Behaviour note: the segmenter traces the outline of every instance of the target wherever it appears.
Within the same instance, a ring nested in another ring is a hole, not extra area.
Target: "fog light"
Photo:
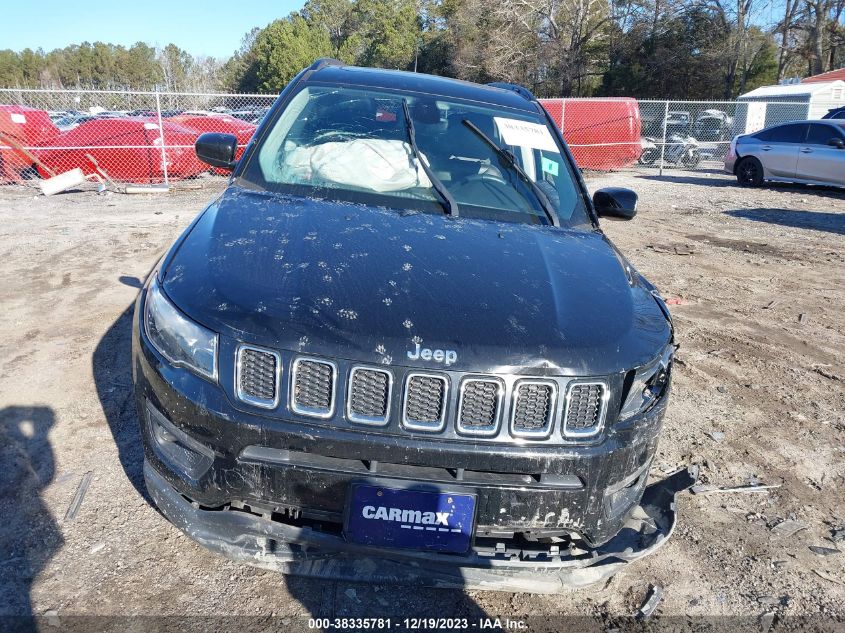
[[[154,450],[159,458],[181,477],[191,482],[196,482],[211,467],[214,457],[214,452],[176,427],[159,411],[147,400],[146,406],[147,420]]]

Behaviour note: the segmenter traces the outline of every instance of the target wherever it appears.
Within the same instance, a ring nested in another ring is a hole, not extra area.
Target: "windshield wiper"
[[[402,100],[404,114],[406,121],[407,137],[414,156],[423,169],[435,190],[444,201],[444,208],[450,217],[458,217],[459,213],[458,204],[442,182],[433,172],[421,155],[418,147],[416,143],[414,123],[411,118],[407,99]]]
[[[508,150],[501,147],[471,121],[465,119],[461,122],[470,129],[495,151],[500,158],[529,186],[538,201],[549,221],[553,226],[558,227],[560,226],[556,213],[553,210],[551,202],[546,194],[536,184],[528,175],[516,161],[512,153]]]

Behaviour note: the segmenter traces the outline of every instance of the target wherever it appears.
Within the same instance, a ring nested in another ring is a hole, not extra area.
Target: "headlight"
[[[662,397],[669,383],[671,366],[674,349],[674,345],[669,345],[664,353],[658,361],[637,370],[633,381],[624,404],[617,419],[623,421],[633,416],[646,411]]]
[[[215,382],[217,378],[216,352],[217,348],[217,335],[185,317],[165,296],[161,290],[156,279],[153,279],[148,288],[145,304],[144,319],[146,334],[156,349],[173,365],[185,367]]]

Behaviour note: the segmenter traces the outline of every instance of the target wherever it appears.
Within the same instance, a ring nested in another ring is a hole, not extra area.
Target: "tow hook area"
[[[380,549],[346,542],[341,535],[319,531],[300,524],[289,523],[241,511],[205,509],[182,496],[146,461],[144,471],[147,487],[157,506],[171,522],[205,547],[238,561],[287,574],[338,580],[387,584],[394,583],[435,587],[541,593],[555,593],[591,585],[606,580],[629,564],[654,552],[672,535],[677,519],[676,496],[697,482],[698,468],[679,471],[646,487],[641,501],[615,537],[601,546],[591,549],[574,546],[554,552],[552,556],[526,558],[505,549],[500,554],[474,550],[467,556],[412,551]]]

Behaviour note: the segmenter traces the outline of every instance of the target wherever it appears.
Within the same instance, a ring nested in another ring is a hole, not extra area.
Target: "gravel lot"
[[[666,589],[658,615],[743,615],[757,621],[763,614],[845,616],[845,415],[845,192],[783,185],[759,190],[740,189],[726,175],[678,172],[664,177],[626,172],[589,178],[589,187],[628,186],[640,193],[640,213],[632,223],[604,222],[605,231],[672,303],[680,345],[673,395],[653,475],[657,477],[692,463],[700,464],[703,482],[727,487],[756,481],[779,486],[764,493],[681,495],[679,529],[666,547],[599,587],[565,595],[543,596],[360,585],[290,578],[236,564],[202,549],[172,527],[148,504],[143,488],[129,362],[129,311],[140,281],[170,243],[216,191],[215,186],[165,195],[99,195],[87,190],[45,198],[26,187],[0,187],[0,614],[77,615],[163,614],[318,616],[484,615],[516,617],[569,614],[616,618],[635,614],[652,584]],[[76,516],[66,515],[85,474],[93,474]],[[809,547],[830,548],[824,556]]]

